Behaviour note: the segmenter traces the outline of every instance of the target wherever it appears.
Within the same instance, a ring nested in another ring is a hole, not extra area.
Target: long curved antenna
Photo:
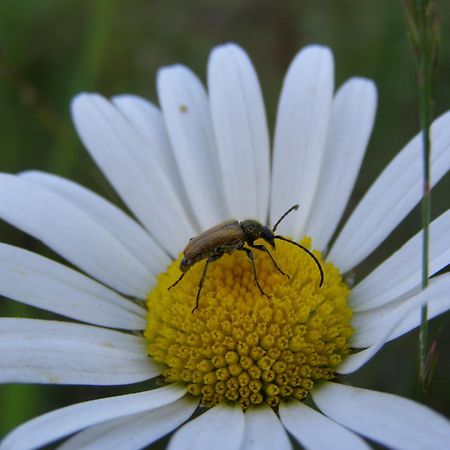
[[[294,210],[296,210],[300,207],[299,206],[297,203],[296,205],[292,206],[289,210],[285,212],[272,228],[272,231],[275,232],[277,228],[280,223],[288,214]]]
[[[174,287],[181,281],[185,274],[184,271],[180,276],[172,285],[168,287],[168,290],[172,289]]]
[[[322,267],[320,263],[316,257],[310,250],[294,241],[278,235],[274,236],[274,239],[279,239],[288,242],[297,246],[307,253],[315,262],[320,272],[321,277],[319,286],[320,288],[323,284],[324,279],[324,275]]]

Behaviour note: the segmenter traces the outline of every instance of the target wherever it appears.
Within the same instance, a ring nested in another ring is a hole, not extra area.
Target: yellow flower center
[[[266,253],[254,250],[255,264],[259,283],[269,298],[262,296],[255,282],[251,264],[244,252],[236,251],[210,264],[201,293],[198,309],[193,312],[204,262],[197,263],[173,289],[167,290],[180,275],[179,264],[181,257],[168,268],[167,272],[159,275],[157,285],[148,295],[148,323],[145,333],[148,344],[148,354],[156,361],[167,367],[163,374],[165,381],[186,383],[189,394],[200,397],[202,405],[212,406],[224,401],[239,402],[243,409],[264,402],[275,408],[282,399],[294,398],[304,400],[317,381],[331,379],[343,356],[349,352],[348,340],[352,333],[350,323],[351,311],[347,305],[349,290],[334,265],[324,262],[320,253],[313,251],[324,269],[324,284],[319,288],[320,276],[316,265],[310,256],[294,245],[279,240],[273,255],[281,269],[289,275],[290,279],[279,273]],[[301,244],[309,248],[311,239],[305,238]]]

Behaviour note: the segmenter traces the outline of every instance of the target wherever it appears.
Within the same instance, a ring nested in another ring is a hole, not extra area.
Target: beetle
[[[206,275],[209,264],[217,260],[226,254],[230,254],[237,250],[245,252],[252,265],[255,282],[262,296],[270,298],[263,290],[258,280],[252,249],[264,252],[269,256],[276,269],[282,274],[290,278],[278,265],[269,250],[263,244],[255,244],[254,241],[260,238],[264,240],[275,250],[275,240],[277,239],[285,241],[297,246],[307,253],[315,261],[320,273],[320,280],[319,287],[323,285],[324,275],[320,262],[310,250],[298,243],[282,236],[275,234],[276,229],[282,220],[291,212],[298,209],[300,205],[294,205],[286,211],[271,229],[255,220],[248,219],[240,222],[234,219],[226,221],[213,227],[190,239],[183,252],[183,257],[180,263],[181,276],[167,289],[175,287],[182,279],[191,267],[200,261],[206,260],[200,280],[196,298],[196,305],[192,311],[193,312],[198,308],[200,295]]]

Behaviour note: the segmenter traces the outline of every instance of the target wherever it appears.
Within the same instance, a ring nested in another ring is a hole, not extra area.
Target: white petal
[[[270,407],[261,405],[261,406],[250,408],[245,412],[245,432],[241,450],[287,450],[292,449],[291,443],[284,429],[275,413]]]
[[[355,209],[339,235],[327,259],[333,262],[343,272],[350,270],[369,255],[391,232],[404,218],[419,201],[422,195],[422,140],[420,132],[393,160],[377,179]],[[434,121],[431,127],[432,150],[431,155],[431,186],[435,185],[448,171],[450,167],[450,112],[447,112]]]
[[[17,301],[61,314],[71,318],[94,324],[115,328],[122,328],[132,330],[137,330],[145,328],[146,320],[146,310],[102,285],[76,271],[56,262],[33,253],[19,248],[0,243],[0,294]]]
[[[304,234],[313,237],[313,247],[322,251],[325,250],[343,214],[357,177],[366,148],[374,123],[377,100],[376,87],[372,81],[362,78],[351,78],[337,92],[333,102],[330,122],[318,186]]]
[[[175,385],[165,387],[145,392],[95,400],[81,403],[62,408],[40,416],[25,423],[14,430],[1,442],[0,450],[27,450],[39,447],[90,426],[121,417],[140,412],[149,411],[174,402],[185,394],[185,389]]]
[[[120,95],[112,98],[114,104],[126,118],[146,144],[148,148],[147,155],[150,154],[156,159],[160,167],[173,187],[182,203],[185,211],[192,223],[195,223],[195,219],[189,204],[190,203],[185,191],[178,169],[162,114],[156,106],[144,99],[133,95]]]
[[[208,85],[214,129],[225,188],[224,191],[231,217],[243,218],[252,217],[264,223],[267,219],[269,192],[269,140],[267,123],[262,94],[256,73],[246,53],[235,44],[226,44],[215,48],[211,53],[208,65]]]
[[[428,303],[428,318],[430,319],[450,309],[450,274],[444,274],[431,279],[427,288],[414,295],[407,295],[390,305],[385,305],[378,308],[354,314],[352,318],[352,325],[356,331],[351,338],[351,345],[356,348],[362,348],[374,345],[378,342],[380,336],[383,336],[400,318],[404,318],[390,335],[388,340],[391,340],[406,333],[416,327],[420,324],[420,310],[423,303]]]
[[[239,450],[243,440],[245,424],[244,415],[240,406],[236,405],[223,405],[219,404],[205,412],[200,416],[189,422],[176,432],[169,443],[168,450],[180,450],[184,449],[189,450],[193,449],[200,450],[204,449],[225,450]]]
[[[363,311],[383,305],[411,290],[420,286],[422,275],[422,258],[423,232],[421,231],[411,239],[356,286],[352,290],[350,298],[350,304],[353,311]],[[429,275],[433,275],[446,266],[450,261],[450,209],[433,221],[430,226],[429,253]]]
[[[109,448],[124,450],[133,450],[147,447],[158,439],[169,433],[187,420],[192,414],[196,408],[198,403],[185,396],[174,402],[148,412],[135,414],[121,418],[108,421],[82,431],[71,438],[58,448],[58,450],[101,450]]]
[[[114,385],[140,382],[154,377],[162,372],[162,368],[151,360],[146,353],[146,341],[136,336],[115,331],[92,326],[70,323],[32,319],[0,318],[0,382],[29,383]]]
[[[317,406],[329,417],[347,427],[389,448],[406,449],[404,450],[425,449],[442,450],[447,449],[450,441],[450,423],[447,419],[428,408],[413,401],[395,395],[368,390],[327,382],[312,391],[312,397]]]
[[[126,118],[148,147],[148,150],[157,161],[160,166],[171,178],[179,176],[176,166],[175,161],[163,117],[160,111],[156,106],[144,99],[133,95],[119,95],[111,99],[114,104]]]
[[[60,195],[73,204],[84,211],[112,234],[155,276],[166,269],[171,260],[145,229],[114,205],[93,192],[72,181],[54,175],[36,171],[21,172],[20,177],[47,188]]]
[[[428,321],[441,314],[446,313],[450,310],[450,297],[448,294],[450,291],[450,279],[444,275],[440,276],[435,278],[436,282],[440,284],[439,289],[436,285],[436,291],[427,293],[422,297],[423,301],[427,301],[428,309],[427,313]],[[420,325],[421,322],[419,306],[412,309],[390,336],[389,340],[392,340],[407,333]]]
[[[318,182],[330,117],[333,91],[333,56],[328,48],[317,46],[309,46],[299,52],[291,64],[285,78],[278,108],[274,144],[271,208],[270,217],[273,225],[290,206],[299,203],[300,209],[297,214],[292,214],[285,219],[279,229],[280,234],[289,234],[295,238],[299,238],[311,210]]]
[[[189,237],[195,235],[195,230],[190,222],[171,181],[163,171],[143,139],[121,113],[107,100],[97,94],[82,94],[74,98],[72,105],[73,119],[81,139],[95,161],[129,208],[164,248],[174,257],[183,249]]]
[[[68,202],[63,198],[47,189],[19,177],[7,174],[0,174],[0,217],[8,222],[40,240],[62,256],[95,278],[125,294],[140,297],[144,297],[155,280],[150,272],[135,258],[115,236],[79,208]]]
[[[203,86],[194,73],[184,66],[177,65],[164,68],[159,71],[157,81],[158,94],[165,121],[185,190],[202,229],[208,228],[228,218],[229,214],[225,207],[217,150],[215,145],[207,95]]]
[[[359,449],[369,449],[370,447],[359,437],[345,428],[304,404],[298,401],[292,401],[288,403],[281,403],[279,412],[281,421],[287,429],[306,450],[315,450],[342,449],[348,450]]]
[[[337,368],[337,372],[341,374],[347,374],[355,372],[373,357],[389,340],[393,339],[392,334],[398,331],[405,318],[411,310],[419,318],[419,313],[416,300],[410,298],[399,307],[397,304],[397,311],[391,311],[390,315],[385,322],[383,320],[381,328],[377,322],[372,322],[372,325],[376,325],[376,330],[371,330],[373,334],[371,337],[372,341],[370,347],[358,352],[347,356]],[[356,336],[352,341],[352,345],[356,347],[356,343],[360,335],[357,329]],[[359,321],[353,318],[353,326],[359,326],[354,323]],[[448,303],[450,304],[450,299]]]
[[[392,333],[399,324],[403,318],[401,318],[393,323],[389,329],[384,330],[384,334],[380,336],[377,336],[378,341],[369,347],[363,350],[353,354],[346,356],[344,360],[337,368],[337,373],[346,375],[352,373],[356,371],[374,357],[375,354],[383,347],[386,342],[390,340],[389,338]]]

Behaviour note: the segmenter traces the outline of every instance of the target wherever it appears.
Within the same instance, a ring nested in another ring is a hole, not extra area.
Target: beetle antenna
[[[302,245],[292,240],[291,240],[279,235],[275,235],[273,239],[279,239],[288,242],[297,246],[307,253],[315,262],[320,272],[320,282],[319,286],[320,288],[323,284],[324,279],[324,275],[322,267],[319,261],[315,255],[308,249]],[[290,209],[292,210],[294,207]],[[294,205],[297,206],[298,208],[298,205]]]
[[[272,230],[274,232],[275,232],[277,228],[280,223],[288,214],[294,210],[297,210],[299,207],[299,205],[297,204],[293,206],[288,210],[286,211],[276,223],[273,227]]]

